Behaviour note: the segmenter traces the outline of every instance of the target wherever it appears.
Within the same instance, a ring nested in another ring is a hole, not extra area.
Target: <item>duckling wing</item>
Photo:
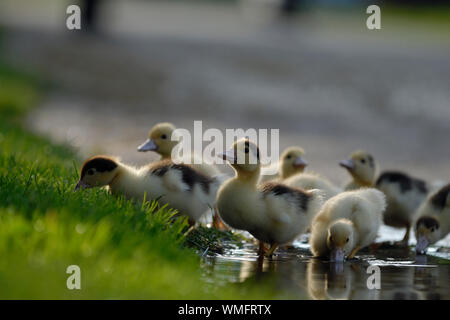
[[[310,195],[299,189],[292,188],[282,184],[271,182],[260,185],[260,189],[267,204],[267,213],[272,219],[278,222],[287,224],[292,223],[295,216],[303,213],[307,210],[308,202]]]
[[[162,162],[157,166],[153,166],[150,171],[152,175],[160,176],[164,185],[168,190],[182,192],[188,191],[192,191],[196,185],[199,185],[203,191],[207,194],[209,193],[213,179],[206,176],[197,171],[189,165],[179,164],[175,164],[172,162]]]
[[[394,213],[407,216],[404,218],[411,216],[425,199],[428,192],[428,187],[425,181],[411,177],[405,173],[392,171],[382,173],[376,183],[376,187],[385,193],[388,200],[388,204],[387,213]]]

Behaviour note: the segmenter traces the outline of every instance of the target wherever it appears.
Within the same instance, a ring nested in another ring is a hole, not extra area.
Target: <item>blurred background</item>
[[[280,128],[281,148],[300,144],[305,150],[310,167],[342,185],[347,179],[346,173],[336,163],[356,149],[365,149],[373,153],[381,169],[402,169],[427,180],[449,180],[450,171],[450,7],[443,1],[388,1],[324,0],[163,0],[88,0],[80,1],[42,0],[1,0],[0,19],[2,34],[2,57],[9,63],[38,73],[48,84],[44,98],[28,117],[29,127],[59,142],[69,142],[84,157],[97,153],[120,155],[124,161],[143,165],[156,155],[136,153],[136,147],[147,138],[148,130],[157,122],[168,121],[191,130],[194,120],[203,120],[203,128]],[[83,11],[81,32],[66,29],[66,7],[71,4],[79,4]],[[381,8],[381,30],[368,30],[366,7],[377,3]]]

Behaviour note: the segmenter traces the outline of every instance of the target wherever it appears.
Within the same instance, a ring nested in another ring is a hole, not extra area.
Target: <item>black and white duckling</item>
[[[273,165],[277,167],[275,173],[271,174],[265,173],[269,170],[274,169],[271,167],[268,168],[264,167],[261,170],[261,176],[259,182],[261,183],[273,180],[277,180],[280,181],[288,178],[296,174],[303,172],[305,168],[308,164],[303,157],[304,151],[301,147],[293,146],[284,150],[284,151],[281,155],[278,163]]]
[[[172,123],[165,122],[159,123],[152,127],[149,133],[149,138],[136,149],[141,152],[153,151],[161,155],[161,160],[173,159],[172,156],[172,152],[174,148],[179,142],[172,135],[176,127]],[[220,176],[221,173],[216,166],[207,163],[203,161],[195,161],[193,160],[199,157],[193,153],[187,156],[190,164],[195,169],[201,173],[210,177]],[[180,161],[185,163],[187,161]]]
[[[263,254],[265,242],[271,246],[267,255],[271,255],[278,246],[294,240],[299,234],[304,233],[322,204],[322,197],[320,191],[315,190],[305,191],[274,182],[269,182],[258,185],[261,167],[258,146],[246,139],[241,139],[234,143],[231,149],[222,154],[223,159],[228,161],[235,172],[235,176],[225,182],[219,189],[216,203],[219,214],[225,223],[234,228],[247,231],[260,241],[260,254]]]
[[[123,164],[117,159],[105,156],[94,156],[84,162],[81,170],[80,179],[75,189],[107,186],[113,195],[123,194],[126,198],[139,200],[148,199],[157,199],[161,203],[166,203],[172,208],[187,216],[191,225],[198,221],[203,213],[214,204],[216,192],[219,186],[217,181],[204,175],[187,165],[174,163],[169,160],[162,160],[140,168],[136,168]]]
[[[425,253],[429,245],[433,244],[442,239],[450,232],[450,184],[448,184],[430,195],[427,199],[420,207],[417,212],[415,227],[415,233],[417,241],[416,248],[416,253]]]
[[[383,219],[385,224],[397,228],[406,228],[406,232],[404,237],[399,244],[404,245],[408,244],[410,232],[416,210],[425,199],[429,189],[425,181],[412,177],[405,173],[397,171],[383,171],[375,182],[376,165],[373,156],[366,152],[362,151],[358,151],[353,153],[350,159],[340,162],[340,165],[346,168],[353,178],[353,181],[348,184],[346,188],[348,190],[364,187],[375,187],[385,193],[387,202],[387,207],[384,213]]]
[[[331,261],[342,262],[346,256],[348,259],[353,258],[358,251],[374,242],[376,238],[381,222],[382,214],[386,206],[385,195],[378,190],[371,188],[357,190],[344,192],[326,201],[323,206],[312,222],[310,242],[310,247],[313,254],[318,257],[330,257]]]
[[[311,190],[316,189],[321,190],[325,201],[343,191],[327,179],[317,174],[313,173],[301,173],[299,174],[295,174],[282,182],[291,187],[299,188],[305,190]]]
[[[172,151],[179,142],[176,138],[172,136],[176,128],[172,123],[164,122],[156,124],[150,131],[148,139],[138,147],[138,151],[142,152],[153,151],[161,155],[161,160],[173,160],[172,156]],[[185,160],[181,159],[181,161],[175,161],[178,163],[188,163],[193,168],[202,174],[210,178],[218,180],[223,182],[225,179],[225,175],[220,172],[217,167],[200,160],[196,154],[192,153],[186,156]],[[218,229],[226,230],[226,228],[218,216],[219,215],[213,214],[213,225]]]

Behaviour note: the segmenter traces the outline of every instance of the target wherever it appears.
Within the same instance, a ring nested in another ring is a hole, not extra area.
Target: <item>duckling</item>
[[[339,162],[340,166],[341,166],[348,170],[349,174],[352,176],[353,180],[346,185],[344,189],[347,191],[351,190],[355,190],[364,187],[373,187],[376,171],[376,165],[374,159],[372,155],[362,150],[359,150],[352,153],[349,159],[344,160]]]
[[[301,147],[293,146],[284,150],[277,165],[279,170],[274,174],[266,174],[269,168],[262,168],[261,171],[260,183],[266,182],[272,180],[281,180],[286,179],[290,177],[295,174],[302,173],[307,165],[307,162],[303,159],[304,151]]]
[[[322,203],[321,192],[317,190],[305,191],[274,182],[269,182],[258,185],[261,167],[260,162],[260,153],[258,147],[247,139],[241,139],[234,143],[232,148],[222,154],[223,159],[228,161],[235,172],[235,177],[228,180],[219,188],[216,205],[219,213],[224,222],[236,229],[246,230],[260,242],[259,252],[262,257],[264,253],[264,243],[270,244],[270,249],[266,255],[271,255],[278,245],[288,243],[294,239],[308,228],[313,217],[318,211]]]
[[[432,193],[420,207],[417,212],[415,228],[415,233],[417,241],[416,248],[416,253],[425,253],[429,245],[433,244],[442,239],[450,232],[450,184],[448,184],[436,192]]]
[[[308,190],[317,189],[322,191],[324,199],[325,201],[343,191],[328,180],[314,173],[301,173],[299,174],[295,174],[282,182],[291,187],[299,188],[304,190]]]
[[[169,207],[176,209],[187,216],[191,225],[195,223],[207,209],[214,204],[216,192],[219,186],[217,181],[204,175],[187,165],[181,164],[176,164],[169,160],[162,160],[137,169],[122,163],[117,159],[106,156],[95,156],[85,161],[82,167],[79,181],[75,189],[107,186],[113,195],[123,194],[126,198],[139,200],[160,198],[159,203],[168,203]]]
[[[172,134],[176,128],[172,123],[164,122],[156,124],[150,131],[148,139],[138,147],[138,151],[141,152],[154,151],[161,155],[161,160],[168,160],[172,159],[172,154],[173,148],[180,142],[171,140]],[[200,161],[194,161],[198,157],[193,153],[187,156],[189,164],[196,170],[205,176],[223,181],[225,177],[218,169],[216,166]],[[217,214],[213,214],[213,224],[215,228],[223,230],[227,229]]]
[[[350,159],[341,161],[340,165],[347,169],[354,179],[346,186],[345,190],[352,190],[364,187],[375,187],[385,193],[387,202],[387,207],[384,213],[383,219],[385,224],[397,228],[406,228],[406,232],[404,238],[398,244],[406,246],[409,240],[410,230],[415,213],[420,204],[424,201],[428,192],[428,186],[424,181],[410,176],[405,173],[396,171],[386,171],[381,174],[375,182],[376,165],[372,155],[364,151],[357,151],[352,154]]]
[[[376,188],[385,193],[387,201],[387,207],[384,213],[383,219],[385,224],[397,228],[405,227],[406,231],[404,237],[398,244],[404,246],[408,245],[411,227],[413,223],[415,213],[418,208],[425,200],[428,193],[428,187],[425,181],[411,177],[405,173],[393,171],[386,171],[380,175],[376,182]]]
[[[312,222],[310,244],[311,250],[314,256],[321,257],[329,256],[331,261],[342,262],[346,256],[349,259],[353,258],[360,249],[369,245],[374,241],[381,223],[381,216],[386,206],[386,202],[384,194],[378,190],[371,188],[357,190],[344,192],[328,200],[323,206]]]
[[[173,141],[171,138],[173,133],[176,128],[172,123],[165,122],[159,123],[152,127],[149,133],[149,138],[136,149],[140,152],[154,151],[161,155],[162,160],[172,159],[172,153],[173,149],[180,141]],[[202,162],[203,163],[197,163],[198,161],[194,161],[198,156],[194,154],[189,155],[190,159],[190,164],[194,169],[207,176],[211,177],[220,176],[221,174],[217,167],[213,165]]]

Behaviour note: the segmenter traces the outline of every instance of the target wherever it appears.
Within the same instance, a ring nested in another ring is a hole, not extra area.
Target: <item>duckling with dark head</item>
[[[425,253],[429,245],[433,244],[442,239],[450,232],[450,184],[448,184],[430,195],[427,199],[420,207],[417,212],[415,227],[415,234],[417,239],[416,250],[417,253]]]
[[[221,182],[204,175],[188,165],[176,164],[169,160],[162,160],[140,168],[136,168],[123,164],[117,159],[105,156],[96,156],[87,160],[82,167],[79,181],[75,189],[107,186],[113,195],[122,194],[127,198],[139,200],[148,199],[159,199],[159,203],[166,203],[171,207],[188,216],[191,224],[195,223],[207,209],[214,206],[216,192]]]

